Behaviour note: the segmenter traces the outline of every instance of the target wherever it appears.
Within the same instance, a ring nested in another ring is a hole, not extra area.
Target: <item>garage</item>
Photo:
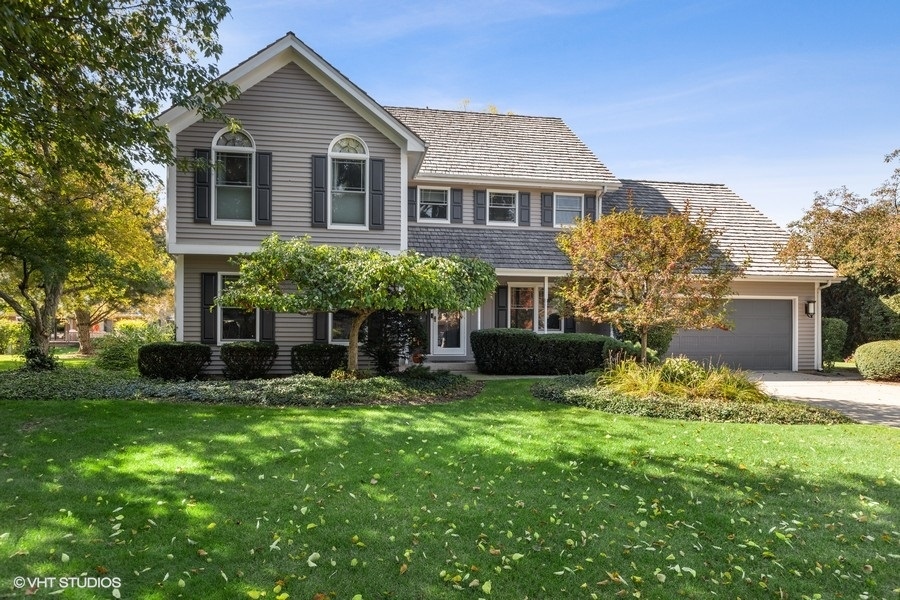
[[[734,299],[729,304],[729,319],[734,325],[733,329],[725,331],[719,329],[705,330],[681,330],[674,337],[668,353],[669,357],[683,355],[695,360],[723,364],[748,370],[793,370],[794,322],[793,300],[787,299]]]

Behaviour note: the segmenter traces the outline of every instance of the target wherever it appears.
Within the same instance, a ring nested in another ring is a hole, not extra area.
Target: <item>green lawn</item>
[[[417,407],[289,409],[128,401],[0,401],[0,597],[23,597],[13,578],[91,576],[121,579],[120,598],[406,599],[411,598],[897,598],[900,582],[900,431],[874,426],[778,426],[695,423],[618,416],[534,400],[528,381],[491,381],[476,399]],[[68,589],[63,598],[111,598],[111,590]]]
[[[82,356],[78,353],[78,346],[65,346],[53,349],[53,354],[62,364],[75,367],[80,367],[89,365],[94,362],[94,358]],[[24,365],[25,360],[22,355],[14,354],[0,354],[0,372],[18,369]]]

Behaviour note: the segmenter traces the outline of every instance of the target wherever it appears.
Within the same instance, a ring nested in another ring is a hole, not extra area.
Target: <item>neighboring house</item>
[[[517,327],[541,331],[609,331],[594,324],[560,317],[553,303],[554,282],[570,268],[554,240],[560,229],[578,218],[598,218],[631,202],[649,214],[682,209],[689,199],[693,210],[712,211],[710,225],[723,231],[721,241],[738,263],[752,259],[744,276],[733,284],[733,331],[679,332],[671,352],[761,369],[818,369],[821,365],[821,324],[818,310],[811,319],[805,313],[820,301],[820,289],[839,280],[833,267],[817,258],[807,267],[791,271],[774,260],[774,244],[786,240],[787,233],[722,185],[618,180],[561,119],[381,106],[290,33],[222,76],[243,92],[224,109],[242,122],[242,132],[229,132],[221,124],[201,121],[195,113],[176,106],[160,115],[180,158],[206,158],[217,168],[186,173],[169,166],[167,186],[169,252],[176,257],[176,320],[178,340],[211,343],[217,368],[219,346],[235,340],[275,340],[284,350],[275,371],[289,372],[288,347],[304,342],[346,343],[349,321],[343,314],[287,314],[212,307],[214,299],[237,270],[230,257],[256,249],[261,239],[276,231],[285,238],[308,234],[314,243],[374,246],[394,253],[409,248],[426,254],[476,256],[494,264],[500,284],[480,310],[464,313],[432,311],[430,361],[470,361],[469,332],[485,327]]]

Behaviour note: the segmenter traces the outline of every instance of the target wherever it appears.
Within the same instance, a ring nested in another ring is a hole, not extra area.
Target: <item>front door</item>
[[[431,354],[436,355],[465,355],[466,351],[465,343],[466,321],[466,312],[436,310],[432,313],[431,338]]]

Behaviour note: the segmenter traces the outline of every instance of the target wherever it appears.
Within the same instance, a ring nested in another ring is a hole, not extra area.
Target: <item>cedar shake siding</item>
[[[401,202],[406,201],[406,182],[401,183],[401,155],[399,147],[295,64],[288,64],[249,89],[225,106],[225,112],[239,119],[244,129],[253,139],[258,157],[271,160],[271,182],[257,181],[257,225],[211,224],[195,217],[195,188],[203,185],[194,172],[177,172],[176,244],[252,246],[274,231],[286,238],[310,234],[315,243],[344,244],[363,244],[399,251],[401,242]],[[369,230],[344,231],[313,226],[313,156],[327,156],[331,142],[343,133],[360,138],[367,145],[370,161],[367,179],[383,170],[384,187],[369,185],[370,205]],[[177,149],[179,158],[193,158],[197,150],[208,151],[215,135],[223,128],[220,123],[196,122],[177,135]],[[271,196],[271,215],[265,215],[260,209],[260,183]],[[375,212],[383,204],[383,223]],[[264,165],[257,168],[259,173],[265,173]]]

